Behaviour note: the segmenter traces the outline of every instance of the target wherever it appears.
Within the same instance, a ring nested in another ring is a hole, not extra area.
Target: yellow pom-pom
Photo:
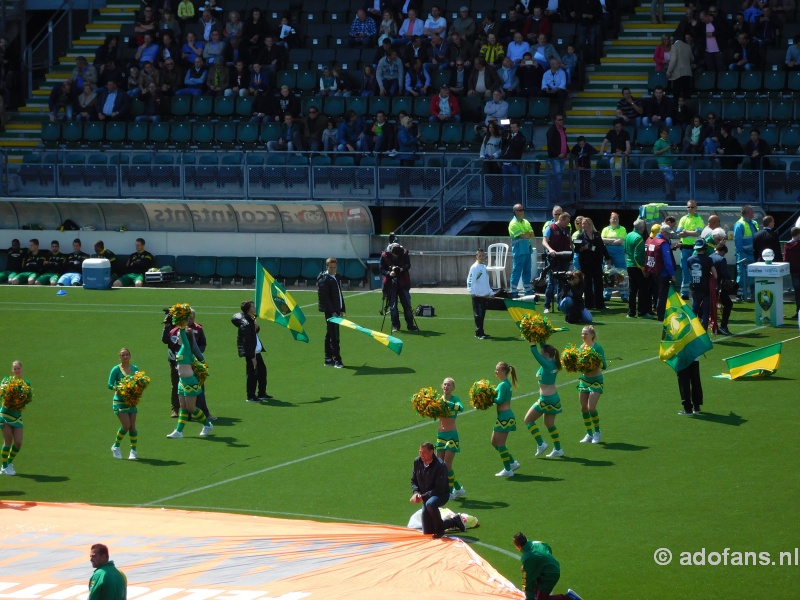
[[[206,379],[207,379],[209,372],[207,365],[195,358],[192,364],[192,368],[194,373],[198,380],[199,385],[203,386]]]
[[[8,410],[18,412],[22,410],[26,405],[32,401],[33,393],[31,387],[24,380],[11,377],[6,377],[0,385],[0,399],[3,406]]]
[[[542,344],[546,342],[553,333],[553,327],[546,316],[535,313],[532,315],[524,315],[521,320],[520,325],[521,332],[524,338],[531,344]]]
[[[169,313],[172,319],[173,324],[183,328],[185,327],[191,314],[191,308],[189,304],[185,303],[180,303],[173,306],[169,309]]]
[[[144,371],[140,371],[125,376],[116,387],[117,396],[129,407],[136,407],[140,401],[143,393],[151,381],[150,377],[146,375]]]
[[[446,409],[442,404],[442,397],[438,390],[432,387],[428,387],[420,390],[411,397],[412,406],[422,417],[434,419],[444,416]]]
[[[497,395],[496,390],[486,378],[473,383],[469,392],[470,402],[473,407],[480,410],[486,410],[494,405],[494,401]]]
[[[581,350],[572,344],[568,344],[562,352],[560,357],[563,368],[568,372],[578,372],[581,355]]]

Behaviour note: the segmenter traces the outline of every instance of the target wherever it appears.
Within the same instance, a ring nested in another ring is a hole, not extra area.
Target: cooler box
[[[109,289],[111,285],[111,267],[109,259],[99,258],[91,258],[85,260],[82,265],[83,288],[88,289],[100,290]]]
[[[382,289],[382,276],[380,272],[380,257],[376,258],[369,258],[366,260],[367,270],[367,276],[369,280],[371,290],[375,290]]]

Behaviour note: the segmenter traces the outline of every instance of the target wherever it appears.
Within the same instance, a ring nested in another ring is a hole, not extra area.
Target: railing
[[[37,67],[49,69],[54,65],[55,58],[54,43],[54,29],[66,18],[68,40],[73,40],[73,17],[71,0],[64,0],[60,7],[54,12],[53,16],[44,27],[32,37],[31,42],[23,49],[23,61],[27,70],[27,97],[32,98],[34,71]],[[47,64],[34,64],[34,54],[45,44],[47,44]]]

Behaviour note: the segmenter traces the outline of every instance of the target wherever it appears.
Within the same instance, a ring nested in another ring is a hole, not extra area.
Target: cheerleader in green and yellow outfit
[[[176,354],[177,369],[179,377],[178,393],[180,408],[177,426],[174,431],[167,435],[168,438],[182,438],[185,425],[190,415],[195,421],[202,422],[203,426],[200,436],[207,436],[213,431],[213,425],[200,409],[196,407],[196,399],[202,392],[202,387],[193,369],[194,355],[192,349],[192,345],[186,330],[187,323],[191,313],[191,307],[187,304],[178,304],[169,309],[173,320],[173,324],[179,327],[180,347]]]
[[[550,345],[542,345],[541,352],[535,345],[531,345],[531,351],[540,366],[536,374],[540,389],[540,397],[530,408],[525,417],[526,426],[535,439],[537,444],[536,456],[540,456],[548,447],[541,435],[536,420],[543,414],[545,424],[552,439],[554,448],[546,457],[563,457],[558,429],[555,425],[555,417],[562,412],[561,402],[555,384],[557,373],[562,369],[558,350]]]
[[[591,349],[598,353],[602,359],[602,367],[583,373],[577,386],[582,414],[587,434],[579,442],[584,443],[590,443],[599,444],[601,440],[600,420],[597,408],[598,401],[603,393],[604,381],[602,370],[606,369],[607,365],[603,348],[596,342],[596,332],[594,327],[590,325],[582,328],[583,349]]]
[[[22,411],[24,407],[32,398],[32,389],[29,382],[22,377],[23,366],[19,360],[12,362],[12,375],[4,378],[0,383],[0,426],[3,436],[3,443],[1,451],[2,457],[2,468],[0,474],[12,476],[16,474],[13,464],[13,460],[20,450],[23,442],[23,430]]]
[[[497,420],[493,429],[491,443],[499,453],[504,466],[503,470],[497,473],[497,477],[513,477],[515,471],[520,465],[512,456],[505,444],[509,431],[516,431],[516,423],[514,415],[511,410],[512,386],[516,388],[517,382],[516,371],[514,367],[505,362],[501,362],[496,365],[495,374],[501,380],[495,387],[497,394],[494,401],[497,406]]]
[[[115,441],[111,448],[114,458],[121,459],[120,444],[125,435],[129,434],[130,444],[129,461],[138,459],[137,451],[138,433],[136,427],[137,407],[128,405],[116,390],[119,383],[127,376],[138,372],[139,368],[131,363],[131,354],[128,348],[123,347],[119,352],[120,363],[111,369],[108,380],[108,388],[116,391],[112,403],[114,413],[120,421],[120,426],[117,432]]]
[[[456,385],[452,378],[445,378],[442,384],[443,395],[442,400],[443,406],[447,408],[447,416],[440,416],[436,442],[436,455],[444,461],[448,469],[448,481],[451,500],[466,495],[466,491],[456,479],[452,465],[456,453],[460,453],[460,444],[456,424],[456,415],[464,410],[461,400],[456,396],[452,395]]]

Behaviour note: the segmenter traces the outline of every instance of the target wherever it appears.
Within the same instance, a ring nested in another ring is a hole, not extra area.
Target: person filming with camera
[[[399,300],[403,307],[404,315],[408,331],[418,331],[414,318],[411,306],[410,291],[410,261],[408,250],[393,240],[381,255],[380,262],[380,271],[383,277],[383,294],[388,300],[392,324],[392,333],[400,331],[400,322],[397,304]]]
[[[586,309],[583,296],[584,292],[584,275],[580,270],[570,272],[553,274],[553,277],[557,277],[560,281],[560,285],[558,295],[558,305],[560,309],[565,315],[565,321],[569,323],[592,323],[592,316],[588,309]]]

